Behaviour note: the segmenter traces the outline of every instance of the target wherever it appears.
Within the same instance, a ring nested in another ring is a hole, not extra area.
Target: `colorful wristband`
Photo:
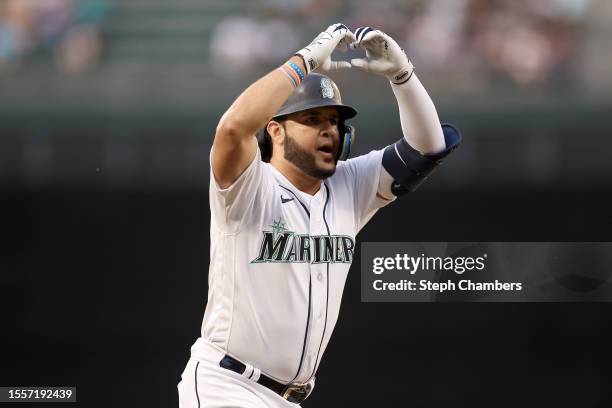
[[[287,65],[294,71],[296,72],[300,79],[300,82],[304,80],[305,76],[304,72],[301,69],[298,65],[291,61],[287,61],[286,64]]]
[[[283,66],[282,66],[277,69],[279,70],[287,77],[294,89],[297,88],[298,84],[297,80],[294,77],[289,71],[288,69],[287,69]]]
[[[285,71],[295,79],[297,85],[298,87],[302,80],[300,77],[298,73],[289,66],[286,64],[285,64],[282,66]]]

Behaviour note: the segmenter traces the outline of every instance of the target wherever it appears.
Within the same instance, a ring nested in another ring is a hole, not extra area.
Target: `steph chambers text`
[[[405,279],[393,282],[387,282],[379,279],[373,281],[373,289],[377,291],[433,291],[441,293],[451,291],[522,291],[522,282],[502,282],[498,280],[490,282],[480,282],[467,279],[460,280],[456,282],[449,280],[445,282],[437,282],[424,279],[416,281]]]

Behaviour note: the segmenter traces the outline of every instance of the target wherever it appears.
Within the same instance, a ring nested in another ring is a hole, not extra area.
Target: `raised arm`
[[[378,195],[389,200],[392,196],[415,190],[433,171],[443,158],[451,152],[460,142],[461,136],[454,127],[441,126],[436,109],[430,97],[414,72],[414,67],[398,44],[389,36],[383,32],[369,27],[362,27],[355,31],[357,41],[352,45],[356,48],[361,46],[366,52],[366,58],[351,60],[352,65],[363,70],[384,76],[389,80],[398,104],[403,138],[387,148],[383,157],[383,168],[381,172]]]
[[[256,132],[267,124],[274,114],[291,93],[294,88],[284,73],[279,70],[274,70],[252,84],[240,95],[223,115],[216,129],[211,160],[214,177],[221,188],[227,188],[239,177],[253,159],[256,151],[257,143],[255,136]],[[304,70],[305,68],[301,57],[295,56],[289,60]]]
[[[350,67],[349,62],[333,62],[330,57],[335,48],[346,48],[355,38],[349,29],[342,24],[334,24],[321,33],[308,46],[301,50],[285,64],[261,78],[251,85],[238,97],[221,118],[216,130],[211,159],[211,165],[215,179],[221,188],[227,188],[233,184],[253,160],[257,149],[256,132],[266,125],[300,82],[304,75],[319,67],[324,70],[330,70]]]

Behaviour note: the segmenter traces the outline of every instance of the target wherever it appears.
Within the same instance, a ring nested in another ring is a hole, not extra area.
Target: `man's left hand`
[[[360,27],[355,31],[356,41],[350,45],[354,48],[361,47],[366,50],[366,58],[354,59],[351,60],[351,65],[365,71],[380,75],[386,76],[391,82],[398,85],[407,82],[413,74],[414,67],[404,52],[394,39],[383,32],[369,27]]]

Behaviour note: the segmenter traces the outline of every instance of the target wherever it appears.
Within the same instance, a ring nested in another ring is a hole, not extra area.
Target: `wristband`
[[[291,61],[287,61],[286,64],[287,65],[295,71],[298,75],[300,79],[300,82],[304,80],[305,76],[304,72],[301,69],[297,64]]]
[[[293,75],[288,71],[291,71],[284,66],[282,66],[277,69],[280,71],[288,78],[291,84],[294,89],[299,85],[298,83],[298,79],[296,79],[297,74],[296,76],[295,72]]]

